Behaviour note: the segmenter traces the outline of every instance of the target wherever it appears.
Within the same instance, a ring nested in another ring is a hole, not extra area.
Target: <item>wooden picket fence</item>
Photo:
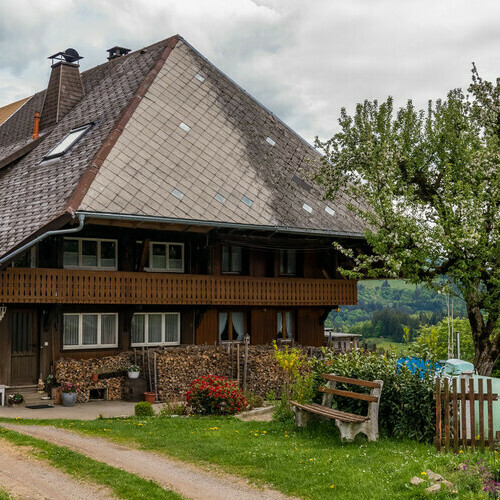
[[[443,382],[437,377],[436,382],[436,436],[435,440],[437,451],[442,451],[444,445],[444,451],[449,452],[452,446],[453,452],[458,453],[460,446],[464,451],[468,446],[473,452],[477,446],[484,447],[489,446],[492,450],[494,446],[493,413],[493,401],[498,400],[498,395],[492,393],[492,379],[487,379],[485,394],[482,378],[478,380],[478,391],[475,393],[473,380],[469,379],[468,389],[464,378],[459,379],[453,378],[451,384],[448,378],[444,378]],[[485,434],[485,402],[486,404],[487,438]],[[476,416],[479,427],[479,432],[476,438]],[[478,401],[478,415],[476,415],[475,402]],[[461,387],[458,392],[459,382]]]

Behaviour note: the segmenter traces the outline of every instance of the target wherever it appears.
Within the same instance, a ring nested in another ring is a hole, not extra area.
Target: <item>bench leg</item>
[[[341,439],[350,442],[354,441],[357,434],[362,433],[366,435],[369,441],[378,441],[378,430],[370,421],[362,423],[352,423],[344,422],[337,420],[335,422],[340,431]]]
[[[292,406],[295,416],[295,424],[299,427],[306,427],[310,419],[311,415],[310,413],[303,410],[294,406]]]

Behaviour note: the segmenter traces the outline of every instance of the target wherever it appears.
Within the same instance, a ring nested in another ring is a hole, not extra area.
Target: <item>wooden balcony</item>
[[[355,280],[333,280],[290,278],[259,278],[255,277],[126,272],[46,269],[10,268],[0,272],[0,303],[59,303],[90,304],[153,304],[243,306],[322,306],[357,304],[357,285]]]

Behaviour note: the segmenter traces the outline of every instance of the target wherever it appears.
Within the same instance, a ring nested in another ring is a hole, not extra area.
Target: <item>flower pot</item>
[[[128,378],[131,379],[135,379],[139,378],[140,372],[138,371],[133,372],[129,371],[128,374]]]
[[[156,393],[152,392],[145,392],[144,395],[145,401],[152,403],[154,403],[156,399]]]
[[[54,404],[57,405],[61,405],[62,403],[62,392],[60,387],[55,387],[51,389],[51,397],[54,401]]]
[[[77,398],[77,394],[76,392],[64,393],[63,391],[62,396],[62,405],[66,407],[71,407],[75,406],[76,398]]]
[[[96,373],[93,373],[91,378],[92,382],[98,382],[98,377],[100,376]]]

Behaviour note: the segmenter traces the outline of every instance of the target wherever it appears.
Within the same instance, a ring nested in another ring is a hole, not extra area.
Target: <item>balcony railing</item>
[[[48,269],[10,268],[0,273],[0,303],[64,303],[87,304],[148,304],[258,306],[325,306],[357,304],[357,286],[355,280],[336,280],[289,278],[271,278],[178,274]]]

